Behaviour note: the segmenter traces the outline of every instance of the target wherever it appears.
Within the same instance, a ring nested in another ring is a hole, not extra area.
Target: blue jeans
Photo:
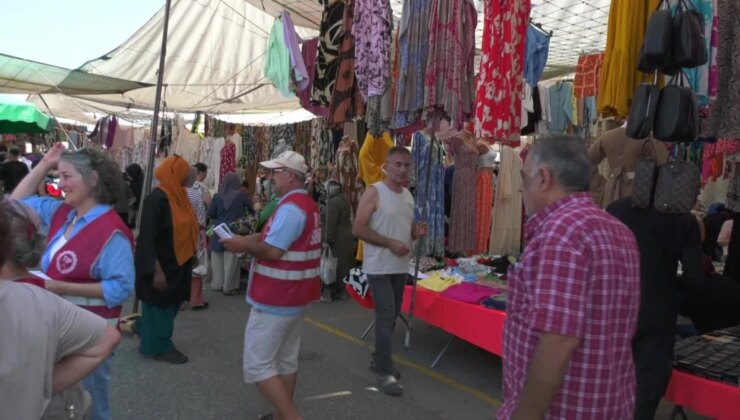
[[[110,384],[110,373],[113,360],[113,355],[109,355],[100,366],[83,380],[83,385],[86,391],[90,393],[92,400],[92,406],[90,412],[90,420],[110,420],[111,416],[109,404]]]

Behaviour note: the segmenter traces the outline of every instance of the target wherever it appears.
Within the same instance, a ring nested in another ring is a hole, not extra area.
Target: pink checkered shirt
[[[504,379],[503,393],[504,401],[497,414],[497,419],[509,419],[518,403],[541,332],[549,332],[578,338],[581,344],[573,353],[560,390],[556,395],[545,418],[550,419],[597,419],[604,420],[632,418],[635,398],[635,373],[630,342],[635,331],[640,299],[639,251],[633,235],[629,229],[594,204],[589,193],[574,193],[545,208],[528,221],[525,228],[526,247],[520,263],[510,269],[508,278],[509,290],[503,347]]]

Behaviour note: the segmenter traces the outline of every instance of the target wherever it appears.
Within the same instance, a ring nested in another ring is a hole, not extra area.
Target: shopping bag
[[[332,255],[331,248],[326,244],[323,245],[321,258],[320,263],[320,276],[324,285],[329,285],[333,284],[336,280],[338,259]]]

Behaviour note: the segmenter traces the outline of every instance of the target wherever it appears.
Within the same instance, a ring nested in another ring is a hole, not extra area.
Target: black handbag
[[[641,84],[635,92],[631,104],[627,122],[626,131],[627,137],[634,139],[643,139],[647,138],[653,129],[654,121],[660,95],[660,91],[656,84]],[[657,69],[654,74],[657,80]]]
[[[673,19],[673,60],[677,66],[685,68],[693,68],[706,64],[708,60],[708,54],[706,46],[705,29],[705,24],[703,15],[697,11],[689,8],[686,0],[680,0],[678,10]]]
[[[654,122],[653,133],[656,139],[668,142],[690,142],[696,139],[699,133],[699,118],[698,103],[694,91],[689,87],[684,87],[683,74],[679,74],[680,86],[675,77],[670,79],[669,83],[661,91]]]
[[[701,181],[699,167],[691,162],[679,161],[672,161],[661,166],[659,171],[657,184],[655,189],[654,208],[658,211],[669,213],[684,214],[689,213],[692,209],[697,201],[700,190]]]
[[[670,57],[672,52],[673,32],[673,19],[669,5],[666,0],[661,0],[657,8],[651,15],[647,25],[642,48],[638,64],[638,70],[648,73],[658,69],[664,70],[669,67],[672,67]]]
[[[657,178],[658,169],[657,160],[657,155],[654,143],[649,139],[644,141],[641,151],[641,155],[637,163],[635,171],[635,175],[632,198],[632,207],[637,208],[646,209],[650,208],[652,204],[653,194]],[[645,154],[645,148],[649,143],[652,147],[653,153],[649,156]]]

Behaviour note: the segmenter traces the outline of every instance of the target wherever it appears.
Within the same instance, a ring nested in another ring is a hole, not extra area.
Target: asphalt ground
[[[375,390],[376,376],[368,370],[373,344],[373,332],[363,341],[359,337],[373,319],[373,313],[350,300],[326,304],[314,303],[304,319],[296,401],[304,419],[341,419],[364,420],[387,419],[493,419],[501,398],[502,365],[499,358],[459,339],[453,339],[447,351],[433,370],[429,365],[451,338],[449,334],[417,320],[413,321],[410,350],[403,349],[405,325],[400,323],[395,327],[394,346],[396,367],[402,374],[401,382],[405,388],[403,397],[389,397]],[[117,350],[112,372],[111,406],[114,419],[255,419],[271,410],[254,386],[243,383],[241,367],[244,333],[249,307],[242,296],[226,297],[218,293],[205,291],[210,308],[203,311],[180,311],[176,321],[174,343],[191,360],[185,365],[170,365],[140,356],[137,351],[138,338],[126,335]],[[664,401],[656,419],[669,419],[672,405]],[[703,418],[688,412],[690,420]],[[130,312],[132,304],[128,303],[125,308]]]

